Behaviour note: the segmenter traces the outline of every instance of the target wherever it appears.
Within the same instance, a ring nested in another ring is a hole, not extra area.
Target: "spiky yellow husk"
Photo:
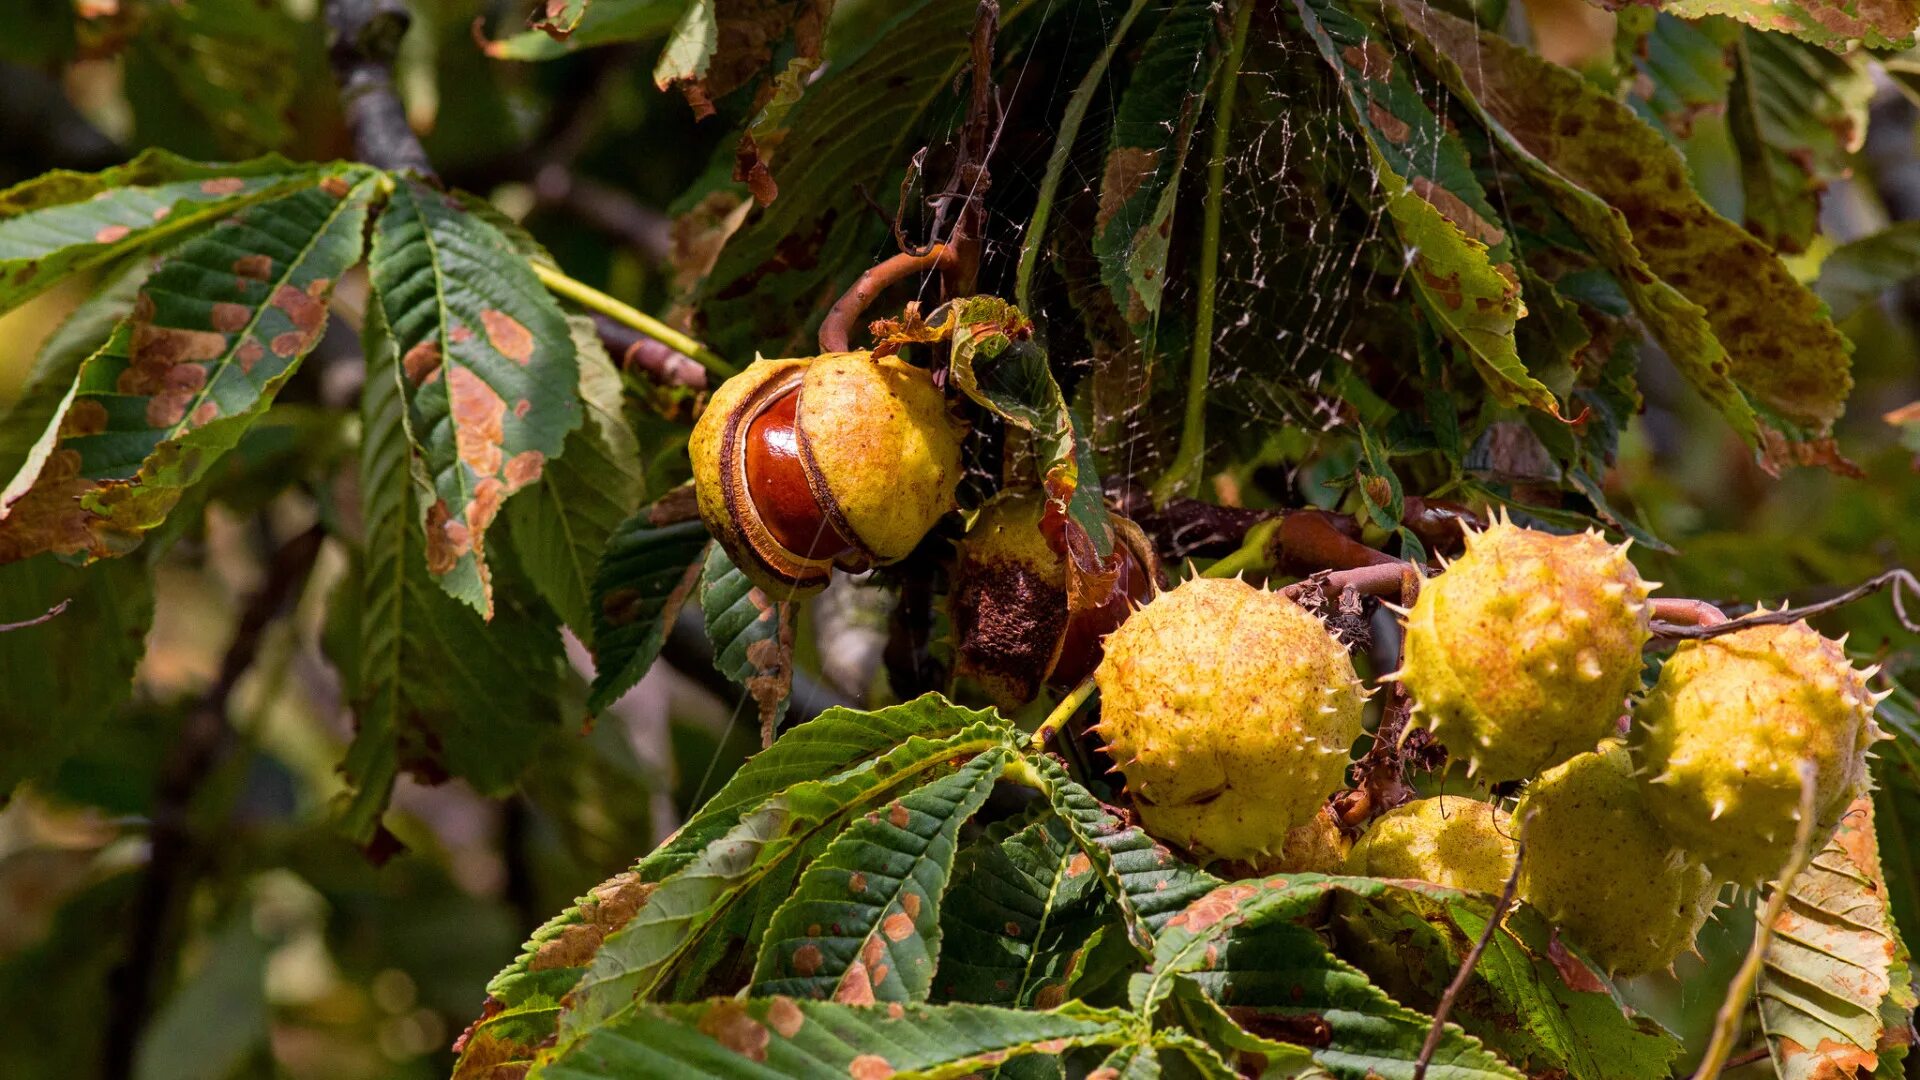
[[[1149,832],[1208,859],[1251,860],[1282,851],[1289,831],[1309,822],[1327,796],[1342,784],[1351,746],[1362,733],[1361,713],[1365,695],[1346,651],[1332,639],[1319,619],[1278,593],[1257,589],[1239,581],[1197,578],[1161,595],[1137,612],[1109,637],[1096,677],[1101,694],[1101,729]]]
[[[1772,879],[1787,861],[1796,831],[1801,796],[1799,762],[1814,766],[1817,849],[1847,807],[1868,785],[1866,751],[1872,742],[1884,736],[1873,720],[1874,701],[1864,672],[1852,669],[1840,645],[1801,624],[1750,627],[1722,637],[1681,644],[1665,665],[1655,687],[1636,711],[1632,745],[1650,809],[1676,840],[1697,852],[1718,875],[1748,886]]]
[[[1629,694],[1638,688],[1642,648],[1650,636],[1649,589],[1620,548],[1592,533],[1562,536],[1516,527],[1503,520],[1484,532],[1469,535],[1466,553],[1424,586],[1407,619],[1404,666],[1398,674],[1417,703],[1411,726],[1425,727],[1478,778],[1493,782],[1527,778],[1591,748],[1614,731]]]
[[[1515,852],[1511,819],[1506,812],[1488,802],[1456,796],[1443,796],[1417,800],[1396,808],[1375,820],[1347,858],[1346,872],[1364,876],[1423,880],[1453,888],[1495,894],[1502,892],[1512,871]]]
[[[1529,786],[1513,813],[1525,842],[1519,894],[1540,911],[1611,976],[1626,977],[1664,969],[1689,948],[1713,908],[1720,887],[1706,867],[1677,846],[1650,813],[1624,744],[1610,739],[1598,750],[1579,755],[1544,774]]]

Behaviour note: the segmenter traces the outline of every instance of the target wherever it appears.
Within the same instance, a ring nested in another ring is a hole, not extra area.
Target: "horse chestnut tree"
[[[1920,626],[1911,615],[1920,549],[1920,313],[1895,290],[1920,273],[1912,224],[1915,3],[1673,1],[1574,18],[1559,0],[1487,5],[1400,0],[772,3],[701,0],[97,0],[24,6],[0,46],[0,475],[0,1033],[19,1076],[453,1075],[458,1080],[949,1077],[1594,1080],[1889,1078],[1913,1071],[1912,925],[1920,918]]]

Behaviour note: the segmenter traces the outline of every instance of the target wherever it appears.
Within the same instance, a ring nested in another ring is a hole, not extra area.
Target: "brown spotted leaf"
[[[1739,31],[1733,51],[1737,61],[1727,105],[1728,126],[1738,152],[1745,195],[1744,223],[1750,232],[1780,251],[1803,252],[1817,231],[1821,199],[1829,183],[1849,175],[1852,156],[1863,144],[1873,83],[1863,63],[1784,36],[1750,31]]]
[[[560,455],[567,436],[581,421],[576,354],[566,318],[507,235],[459,201],[411,178],[397,178],[389,204],[376,225],[371,260],[373,283],[400,351],[408,424],[420,467],[427,568],[445,590],[490,618],[494,607],[485,548],[487,533],[508,497],[541,479],[547,461]]]
[[[1139,1038],[1140,1021],[1123,1010],[1102,1010],[1075,1003],[1044,1012],[971,1005],[899,1005],[876,1008],[774,996],[743,999],[725,998],[689,1005],[643,1005],[542,1060],[539,1075],[547,1080],[607,1080],[612,1077],[686,1076],[691,1077],[774,1076],[803,1080],[884,1080],[896,1076],[960,1077],[1031,1055],[1050,1059],[1077,1047],[1121,1045]]]
[[[1802,462],[1847,466],[1833,454],[1830,431],[1852,386],[1848,343],[1825,315],[1824,306],[1762,242],[1711,209],[1692,188],[1686,163],[1665,139],[1631,110],[1578,75],[1427,5],[1392,1],[1391,10],[1423,43],[1422,58],[1478,113],[1517,166],[1552,197],[1557,208],[1603,260],[1655,337],[1682,372],[1774,466]]]
[[[1352,117],[1364,133],[1378,184],[1409,261],[1407,271],[1424,312],[1479,372],[1496,401],[1558,413],[1558,405],[1551,391],[1528,371],[1516,348],[1515,325],[1527,314],[1505,227],[1489,204],[1458,137],[1446,129],[1403,69],[1413,58],[1396,54],[1390,45],[1337,0],[1295,0],[1318,50],[1337,75]]]
[[[548,463],[536,485],[508,504],[506,513],[515,551],[529,578],[570,629],[589,647],[593,645],[592,589],[596,566],[614,531],[640,507],[645,490],[644,454],[624,413],[621,377],[594,330],[592,320],[577,316],[569,318],[580,369],[580,396],[584,409],[584,422],[567,436],[562,455]]]
[[[1048,1008],[1064,999],[1073,958],[1111,913],[1088,855],[1075,844],[1071,833],[1057,816],[1048,811],[1015,830],[997,826],[960,850],[941,915],[941,953],[933,988],[933,1000]]]
[[[365,170],[336,176],[248,210],[178,248],[146,279],[127,318],[81,368],[64,405],[45,429],[22,468],[0,492],[0,564],[47,551],[88,558],[123,554],[163,520],[186,489],[244,434],[321,335],[334,283],[361,258],[363,230],[377,178]]]
[[[982,805],[998,779],[1006,752],[981,753],[959,771],[899,796],[852,823],[803,874],[792,897],[779,907],[760,947],[750,994],[834,999],[847,1004],[926,1001],[941,945],[940,909],[952,870],[958,830]]]
[[[1711,15],[1729,16],[1760,30],[1785,32],[1837,51],[1844,51],[1851,43],[1860,42],[1873,47],[1910,47],[1916,28],[1920,28],[1920,5],[1911,0],[1663,0],[1657,5],[1661,10],[1684,18],[1695,19]]]
[[[304,167],[274,156],[229,165],[193,163],[161,150],[149,150],[131,162],[94,174],[54,171],[0,193],[0,313],[9,310],[69,275],[105,264],[131,251],[177,239],[240,209],[312,183],[324,176],[354,176],[353,166]]]
[[[1765,955],[1757,993],[1761,1021],[1771,1047],[1775,1069],[1783,1080],[1837,1080],[1842,1077],[1872,1075],[1889,1043],[1904,1047],[1911,1037],[1905,1024],[1889,1029],[1888,1013],[1908,1019],[1917,1001],[1911,983],[1910,960],[1892,922],[1887,883],[1881,869],[1871,795],[1855,800],[1836,832],[1792,886],[1790,896]]]
[[[362,395],[359,488],[364,535],[347,585],[357,603],[336,602],[336,617],[356,620],[340,637],[352,656],[338,657],[357,729],[341,768],[347,788],[334,805],[335,825],[361,846],[374,845],[394,781],[403,770],[429,783],[457,775],[487,794],[505,794],[561,723],[556,697],[564,655],[554,618],[518,592],[505,598],[507,618],[490,626],[471,608],[450,597],[428,577],[404,420],[398,353],[379,303],[370,303],[363,338],[369,373]]]
[[[879,756],[828,778],[796,783],[743,812],[726,832],[697,848],[691,861],[676,862],[646,905],[624,928],[609,936],[568,997],[560,1021],[559,1039],[563,1045],[601,1026],[639,1001],[660,999],[677,967],[697,956],[710,936],[728,925],[738,905],[778,901],[794,880],[790,872],[828,837],[839,837],[854,819],[873,813],[887,818],[903,794],[981,754],[999,754],[1020,736],[1009,724],[992,717],[939,740],[912,736]],[[774,745],[806,739],[804,726]],[[781,892],[763,897],[761,890],[767,881],[776,883]],[[886,914],[904,913],[904,900]]]
[[[587,705],[590,712],[602,712],[638,683],[655,660],[684,601],[692,594],[711,536],[698,519],[655,524],[653,507],[646,507],[619,524],[608,539],[596,569],[590,596],[595,675]]]
[[[717,544],[709,549],[699,582],[699,599],[707,633],[714,650],[714,667],[744,689],[758,710],[765,742],[770,742],[779,718],[785,714],[792,683],[793,643],[792,605],[774,603],[734,565],[724,550]]]

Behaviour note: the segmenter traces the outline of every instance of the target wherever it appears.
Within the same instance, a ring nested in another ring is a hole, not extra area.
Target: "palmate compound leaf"
[[[0,312],[7,311],[70,275],[107,264],[131,252],[178,239],[240,209],[315,183],[326,175],[353,175],[352,167],[299,165],[275,156],[229,164],[191,162],[155,148],[125,164],[92,174],[56,170],[0,193]]]
[[[1409,1080],[1432,1018],[1396,1003],[1355,968],[1331,954],[1317,933],[1299,923],[1317,913],[1329,891],[1345,880],[1362,889],[1380,888],[1381,882],[1300,874],[1237,882],[1214,890],[1166,922],[1158,938],[1150,971],[1134,978],[1131,994],[1136,1009],[1152,1009],[1175,998],[1182,979],[1222,1006],[1237,1025],[1252,1033],[1309,1046],[1316,1065],[1342,1080]],[[1426,1074],[1435,1080],[1520,1080],[1521,1074],[1450,1023]]]
[[[879,1080],[892,1076],[961,1077],[1025,1055],[1057,1055],[1078,1047],[1117,1045],[1135,1039],[1139,1020],[1123,1011],[1094,1009],[1072,1003],[1047,1013],[962,1004],[862,1006],[776,997],[740,999],[724,998],[691,1005],[642,1005],[534,1068],[527,1080],[610,1080],[627,1077],[664,1076],[726,1080],[749,1077],[770,1080]]]
[[[985,801],[1012,751],[989,749],[953,773],[900,796],[856,821],[805,869],[791,898],[780,906],[764,936],[749,992],[753,997],[777,994],[863,1004],[881,1001],[925,1002],[941,950],[940,913],[952,868],[959,829]]]
[[[377,221],[370,262],[374,291],[385,311],[400,354],[408,407],[407,429],[421,467],[428,570],[448,592],[490,618],[494,607],[485,549],[486,533],[508,498],[539,479],[549,460],[561,454],[566,436],[580,424],[579,367],[567,319],[508,236],[458,198],[440,193],[412,177],[396,177],[388,205]]]
[[[946,740],[994,719],[992,712],[959,708],[933,693],[910,702],[870,712],[836,707],[783,733],[773,746],[749,759],[675,834],[626,873],[607,882],[534,932],[520,956],[489,983],[487,1010],[465,1035],[459,1077],[483,1077],[495,1062],[526,1060],[537,1045],[554,1034],[560,999],[577,984],[607,935],[625,925],[656,887],[734,829],[749,811],[797,785],[875,774],[887,752],[911,739]]]
[[[529,578],[570,629],[591,648],[593,644],[593,587],[597,564],[614,532],[640,508],[646,481],[640,445],[622,410],[622,379],[588,318],[576,316],[567,319],[579,364],[579,395],[585,412],[582,424],[567,435],[560,457],[547,463],[537,483],[509,502],[505,512],[514,549]]]
[[[1775,1070],[1783,1080],[1804,1080],[1851,1075],[1871,1075],[1884,1063],[1904,1058],[1911,1040],[1911,1013],[1916,1003],[1909,957],[1891,918],[1887,884],[1881,869],[1872,796],[1863,796],[1851,806],[1835,833],[1791,887],[1790,898],[1764,956],[1757,994],[1761,1023],[1770,1043]]]
[[[1497,402],[1559,412],[1552,392],[1528,371],[1516,348],[1515,327],[1526,311],[1507,233],[1474,175],[1459,138],[1445,129],[1402,68],[1411,58],[1397,55],[1388,40],[1357,18],[1338,0],[1295,0],[1317,48],[1341,82],[1352,118],[1363,130],[1385,202],[1410,261],[1409,273],[1424,311],[1479,372]]]
[[[1075,955],[1110,918],[1110,907],[1092,870],[1092,864],[1059,817],[1048,810],[1011,828],[996,826],[961,849],[941,914],[941,951],[932,989],[934,1000],[1045,1008],[1063,1001]]]
[[[95,557],[123,554],[163,520],[185,490],[244,435],[324,330],[327,303],[337,279],[360,260],[365,222],[379,177],[368,169],[347,168],[298,190],[252,207],[174,250],[143,284],[130,314],[79,371],[65,401],[0,495],[0,564],[48,551],[63,555]]]
[[[358,626],[344,636],[353,658],[339,660],[354,708],[357,732],[341,768],[348,787],[334,807],[337,825],[359,845],[373,845],[394,780],[404,767],[430,780],[456,774],[489,795],[505,793],[560,721],[556,695],[563,658],[554,619],[516,595],[508,599],[513,617],[488,626],[475,611],[447,595],[428,578],[404,420],[399,351],[377,299],[370,301],[362,340],[369,370],[361,398],[362,433],[359,481],[364,538],[356,559],[357,603],[338,605],[340,617],[358,616]]]
[[[667,876],[632,920],[608,937],[571,993],[561,1021],[561,1042],[571,1041],[664,986],[681,960],[698,950],[704,934],[725,922],[736,904],[744,902],[760,884],[790,865],[786,860],[808,850],[815,837],[838,835],[855,817],[875,809],[971,757],[1010,746],[1018,734],[1001,720],[978,722],[943,740],[911,736],[875,759],[830,778],[800,782],[761,802],[720,838],[704,846],[694,858]]]
[[[1683,374],[1775,468],[1794,463],[1844,466],[1829,436],[1851,385],[1848,342],[1831,323],[1817,298],[1759,241],[1709,208],[1691,186],[1685,163],[1663,137],[1618,102],[1579,76],[1430,6],[1389,0],[1384,12],[1412,32],[1421,58],[1484,123],[1521,172],[1543,189],[1617,280],[1643,322]]]

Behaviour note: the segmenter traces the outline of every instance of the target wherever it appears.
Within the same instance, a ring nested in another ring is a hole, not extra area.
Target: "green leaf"
[[[1506,229],[1488,203],[1458,137],[1447,131],[1386,41],[1334,0],[1295,0],[1311,36],[1342,85],[1352,119],[1362,127],[1387,208],[1410,262],[1408,270],[1423,310],[1481,374],[1495,400],[1510,406],[1525,405],[1558,414],[1552,391],[1530,374],[1518,354],[1513,332],[1525,310]]]
[[[750,994],[828,998],[852,1004],[926,1000],[941,949],[940,910],[953,865],[957,833],[990,795],[1008,753],[990,751],[977,756],[959,771],[901,796],[851,825],[807,868],[791,898],[781,905],[761,943]]]
[[[771,747],[752,757],[674,836],[623,874],[607,882],[535,931],[518,958],[490,982],[488,1015],[474,1025],[464,1061],[487,1062],[497,1052],[530,1056],[533,1047],[553,1035],[561,996],[572,990],[607,934],[625,924],[658,883],[680,869],[737,825],[746,813],[774,795],[804,783],[873,773],[887,751],[916,737],[946,739],[994,718],[992,712],[957,708],[933,693],[911,702],[871,712],[836,707],[784,733]]]
[[[356,167],[301,167],[275,156],[234,164],[198,164],[160,150],[148,150],[131,162],[93,174],[55,170],[0,193],[0,312],[12,309],[66,276],[105,264],[132,251],[178,237],[239,209],[314,183],[325,175],[353,177]]]
[[[1142,47],[1112,122],[1092,245],[1106,288],[1152,358],[1154,330],[1167,277],[1167,262],[1182,171],[1217,63],[1217,12],[1211,4],[1182,0],[1171,6]]]
[[[1713,211],[1692,188],[1686,164],[1664,138],[1620,103],[1576,74],[1431,7],[1391,0],[1390,11],[1422,39],[1422,58],[1479,117],[1514,164],[1547,194],[1613,275],[1646,325],[1685,376],[1775,468],[1788,463],[1839,464],[1829,433],[1851,387],[1847,341],[1829,321],[1818,299],[1757,239]]]
[[[1757,996],[1762,1026],[1770,1043],[1775,1069],[1782,1080],[1805,1080],[1843,1075],[1865,1075],[1878,1066],[1884,1037],[1904,1045],[1905,1029],[1918,999],[1912,989],[1909,959],[1891,920],[1886,884],[1881,870],[1872,797],[1862,797],[1848,810],[1835,833],[1791,887],[1790,899],[1764,955]],[[1888,1031],[1887,1012],[1897,1017],[1902,1030]]]
[[[899,166],[919,143],[916,128],[935,107],[951,100],[951,82],[967,62],[975,6],[946,0],[910,0],[886,6],[866,51],[836,53],[832,67],[791,109],[774,176],[782,194],[769,205],[755,208],[728,240],[699,290],[698,309],[706,343],[721,355],[811,355],[811,328],[821,314],[820,297],[837,294],[871,265],[874,239],[887,235],[884,224],[852,213],[843,198],[861,183],[878,192],[898,186]]]
[[[1659,3],[1661,10],[1689,19],[1713,15],[1727,15],[1759,30],[1787,32],[1815,44],[1839,51],[1858,41],[1875,48],[1909,47],[1920,21],[1920,9],[1909,3],[1865,3],[1855,0],[1669,0]]]
[[[427,567],[445,590],[490,618],[494,604],[485,552],[485,535],[508,497],[539,479],[549,460],[561,454],[567,434],[580,425],[579,367],[566,318],[509,238],[483,216],[412,177],[396,177],[390,202],[376,224],[370,267],[375,292],[387,314],[401,357],[408,408],[408,431],[423,469]]]
[[[1150,949],[1156,933],[1188,904],[1218,886],[1220,880],[1184,862],[1137,827],[1126,826],[1051,758],[1035,756],[1027,758],[1034,771],[1030,781],[1038,785],[1082,852],[1087,854],[1099,881],[1120,908],[1131,938],[1142,951]]]
[[[1058,816],[1048,812],[1007,836],[996,829],[961,850],[941,916],[942,950],[934,984],[935,999],[1023,1007],[1049,1007],[1061,1001],[1074,955],[1106,921],[1107,909],[1089,857],[1074,843],[1073,836]]]
[[[80,369],[66,403],[0,497],[0,563],[46,551],[94,557],[123,554],[163,520],[188,487],[245,433],[321,335],[333,286],[360,259],[364,225],[377,178],[362,170],[351,180],[337,176],[255,207],[181,246],[146,279],[130,316]]]
[[[1033,1054],[1056,1055],[1075,1047],[1115,1045],[1129,1040],[1138,1020],[1122,1012],[1071,1005],[1046,1013],[970,1005],[908,1006],[896,1010],[774,997],[741,1000],[726,998],[693,1005],[641,1007],[538,1065],[528,1080],[610,1080],[617,1077],[668,1076],[694,1078],[756,1077],[831,1080],[871,1080],[893,1076],[960,1077],[1012,1058]]]
[[[1803,252],[1817,230],[1821,196],[1830,182],[1849,175],[1852,154],[1864,140],[1873,83],[1865,69],[1851,60],[1778,34],[1746,30],[1737,37],[1735,78],[1727,102],[1727,121],[1741,165],[1746,229],[1778,251]]]
[[[546,0],[543,7],[537,10],[529,19],[531,28],[563,41],[577,29],[592,4],[593,0]],[[601,6],[622,6],[622,0],[602,0]]]
[[[1204,994],[1225,1006],[1237,1024],[1256,1035],[1293,1034],[1292,1041],[1309,1043],[1316,1063],[1342,1080],[1408,1080],[1431,1025],[1432,1018],[1397,1004],[1356,969],[1329,953],[1318,935],[1298,922],[1316,911],[1326,894],[1342,880],[1306,874],[1237,882],[1212,891],[1167,922],[1156,944],[1151,974],[1137,976],[1132,994],[1136,1007],[1150,1007],[1174,994],[1177,979],[1190,979]],[[1520,1074],[1450,1023],[1426,1075],[1437,1080],[1520,1080]],[[1367,879],[1347,879],[1363,890],[1380,887]]]
[[[154,613],[153,575],[143,556],[78,568],[45,554],[0,567],[0,625],[37,618],[65,601],[66,609],[46,622],[0,634],[0,746],[0,800],[20,782],[53,768],[92,737],[129,698],[135,671],[143,656]]]
[[[377,299],[369,304],[363,342],[369,369],[361,400],[362,438],[359,480],[365,536],[357,561],[359,626],[350,641],[357,657],[345,664],[358,730],[341,767],[348,787],[334,807],[338,827],[363,847],[374,842],[394,779],[403,767],[430,779],[458,774],[486,794],[504,793],[559,724],[556,696],[562,658],[553,618],[511,597],[511,618],[489,626],[472,610],[447,596],[427,576],[405,431],[400,354]]]
[[[1530,1076],[1557,1073],[1573,1080],[1665,1080],[1681,1047],[1678,1041],[1650,1019],[1630,1015],[1612,986],[1561,947],[1543,916],[1523,904],[1507,913],[1449,1017]],[[1350,879],[1339,883],[1331,924],[1337,951],[1398,1001],[1426,1012],[1436,1008],[1468,951],[1484,932],[1494,901],[1485,895],[1381,882],[1360,890]]]
[[[585,47],[653,39],[666,33],[680,18],[689,0],[562,0],[564,6],[558,16],[550,14],[533,29],[485,45],[486,54],[495,59],[521,61],[551,60]],[[570,14],[577,13],[575,21],[560,39],[546,27],[563,25]]]
[[[635,918],[608,938],[570,996],[561,1027],[562,1042],[572,1041],[663,986],[677,961],[695,951],[705,932],[724,921],[731,908],[817,836],[837,834],[852,816],[871,810],[956,760],[1009,745],[1018,735],[1002,721],[978,723],[944,740],[910,737],[869,764],[832,778],[799,783],[770,798],[740,818],[737,824],[664,880]]]
[[[686,4],[662,51],[654,71],[654,80],[657,87],[666,89],[676,82],[693,81],[705,76],[719,47],[716,0],[692,0]]]
[[[177,127],[193,129],[194,137],[184,143],[166,140],[178,150],[203,145],[241,154],[283,147],[295,134],[288,120],[303,74],[298,47],[310,28],[282,7],[245,0],[184,0],[150,8],[125,57],[128,87],[138,141],[154,141],[156,120],[165,132]],[[164,82],[163,93],[145,93],[144,73]],[[322,34],[313,33],[310,39],[317,45]]]
[[[1102,1060],[1096,1072],[1105,1080],[1159,1080],[1162,1074],[1158,1053],[1151,1043],[1140,1042],[1124,1045],[1115,1049]]]
[[[699,597],[708,636],[714,648],[714,668],[745,689],[758,705],[764,731],[770,731],[784,713],[791,688],[791,630],[789,605],[772,603],[733,563],[718,544],[709,548],[699,584]]]
[[[1920,275],[1920,221],[1895,222],[1883,229],[1837,247],[1822,260],[1814,290],[1831,308],[1835,319],[1844,320],[1873,302],[1888,289]]]
[[[622,378],[603,347],[590,318],[568,318],[580,370],[579,396],[584,406],[584,422],[567,435],[561,456],[548,464],[537,483],[508,504],[506,514],[516,553],[541,595],[585,644],[593,647],[593,587],[597,564],[615,531],[638,510],[644,496],[645,478],[639,443],[623,414]]]
[[[684,600],[693,588],[711,537],[698,519],[657,526],[653,523],[657,505],[641,509],[617,527],[608,540],[595,573],[591,595],[596,672],[588,702],[589,712],[603,712],[635,685],[653,663]]]

